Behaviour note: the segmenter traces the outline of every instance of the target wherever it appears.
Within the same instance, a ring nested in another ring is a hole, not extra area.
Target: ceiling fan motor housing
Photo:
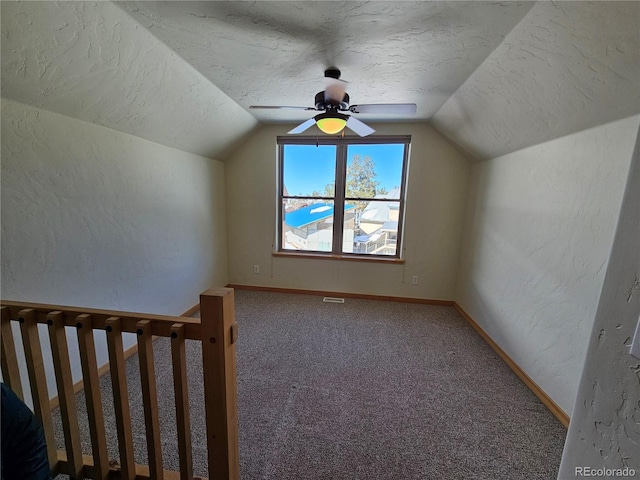
[[[349,109],[349,96],[346,92],[341,102],[337,102],[334,100],[327,100],[325,97],[325,92],[321,91],[316,94],[315,99],[315,106],[317,110],[340,110],[345,111]]]

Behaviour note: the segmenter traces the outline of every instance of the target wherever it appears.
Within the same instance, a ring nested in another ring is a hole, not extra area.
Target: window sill
[[[365,256],[330,254],[313,253],[307,252],[302,253],[295,251],[288,252],[280,251],[278,252],[274,252],[271,254],[275,257],[298,258],[313,259],[346,261],[365,262],[369,262],[389,264],[404,264],[406,260],[394,257],[372,256]]]

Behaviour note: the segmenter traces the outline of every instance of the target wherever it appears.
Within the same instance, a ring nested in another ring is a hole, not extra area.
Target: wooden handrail
[[[174,382],[174,393],[176,412],[176,417],[178,436],[178,448],[180,463],[181,480],[191,480],[193,477],[193,466],[190,421],[189,414],[188,386],[186,362],[186,356],[184,332],[184,325],[178,324],[174,324],[171,329],[171,341],[172,359]]]
[[[116,426],[119,443],[121,471],[124,478],[135,478],[135,468],[134,451],[127,382],[126,376],[124,352],[120,319],[119,317],[110,317],[106,322],[107,339],[112,387],[114,398],[114,409],[116,417]]]
[[[2,307],[1,312],[1,329],[0,333],[1,347],[1,365],[4,381],[22,401],[24,397],[15,347],[15,343],[13,333],[11,326],[11,314],[8,307]]]
[[[99,384],[98,368],[93,331],[92,316],[88,314],[77,315],[77,321],[76,325],[84,383],[87,414],[94,461],[96,469],[95,477],[101,479],[108,478],[109,466],[104,418],[101,395]]]
[[[26,308],[19,311],[18,316],[24,349],[29,380],[31,389],[34,412],[43,427],[47,447],[48,457],[50,465],[56,461],[55,441],[51,411],[49,407],[49,400],[44,363],[35,312],[31,309]]]
[[[208,454],[209,476],[213,479],[239,479],[239,458],[237,438],[238,434],[237,393],[235,362],[235,344],[237,337],[237,326],[235,322],[233,290],[228,288],[206,290],[200,297],[202,328],[202,347]]]
[[[82,478],[84,470],[82,456],[79,424],[72,377],[71,365],[69,360],[67,338],[61,312],[53,311],[48,315],[47,322],[50,328],[49,333],[53,359],[56,375],[59,402],[62,418],[68,419],[63,425],[65,443],[68,449],[67,454],[71,471],[70,476],[74,478]]]
[[[235,367],[235,343],[237,332],[234,315],[234,297],[232,288],[209,289],[200,296],[200,318],[168,316],[2,300],[2,371],[5,382],[22,398],[22,390],[15,344],[21,338],[12,334],[11,321],[19,321],[35,412],[44,427],[49,459],[53,474],[64,473],[74,478],[169,479],[178,478],[185,480],[193,478],[193,471],[185,346],[185,339],[201,341],[203,369],[208,450],[208,474],[211,479],[238,480],[239,474],[236,374]],[[152,340],[158,336],[171,338],[180,473],[168,471],[163,468]],[[141,384],[147,439],[149,466],[135,465],[122,337],[123,331],[137,334]],[[109,460],[106,445],[105,427],[93,334],[93,330],[105,330],[113,391],[113,399],[121,465]],[[93,456],[82,455],[67,339],[66,327],[73,327],[77,331]],[[38,324],[47,324],[59,397],[66,451],[56,451],[38,328]]]
[[[120,317],[122,332],[137,333],[137,323],[142,320],[147,320],[151,322],[152,336],[169,337],[171,326],[175,323],[181,323],[185,325],[185,339],[200,340],[200,319],[196,318],[160,315],[86,308],[22,302],[1,300],[2,307],[9,307],[11,319],[16,319],[20,310],[25,309],[35,310],[37,323],[46,323],[47,315],[53,311],[58,311],[62,314],[65,326],[76,327],[78,315],[86,314],[91,315],[93,328],[105,330],[107,319],[114,317]]]
[[[143,405],[145,421],[149,467],[151,477],[159,480],[163,480],[163,467],[161,446],[159,416],[158,411],[158,402],[152,343],[151,324],[149,320],[143,320],[138,323],[137,335],[138,333],[138,344],[139,366],[143,398]]]

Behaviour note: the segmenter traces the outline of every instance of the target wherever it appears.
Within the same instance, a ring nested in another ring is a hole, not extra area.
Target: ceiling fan
[[[416,104],[410,103],[349,105],[349,96],[346,92],[346,81],[340,79],[341,71],[333,67],[325,70],[325,79],[326,85],[325,90],[317,93],[315,97],[315,107],[283,106],[250,106],[249,109],[292,109],[316,111],[325,111],[304,122],[288,132],[290,134],[299,134],[316,124],[321,131],[328,134],[336,134],[340,132],[346,127],[362,137],[369,135],[376,131],[353,116],[341,112],[360,113],[391,114],[403,114],[410,115],[415,114],[417,109]]]

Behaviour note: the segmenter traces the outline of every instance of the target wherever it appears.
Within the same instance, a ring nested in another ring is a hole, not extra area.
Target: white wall
[[[3,299],[165,314],[180,314],[199,301],[198,295],[207,288],[227,284],[224,163],[177,150],[106,128],[3,99],[2,104],[2,156],[1,293]],[[105,346],[101,341],[100,360],[106,361]],[[80,370],[77,364],[73,379],[78,380]]]
[[[601,476],[608,478],[637,477],[640,473],[640,359],[629,356],[630,346],[640,314],[640,135],[638,137],[614,242],[592,332],[583,374],[568,433],[558,479],[565,480],[584,477],[576,474],[576,467],[589,467],[595,469],[634,469],[636,474],[625,473]]]
[[[276,221],[276,136],[285,134],[292,127],[279,125],[263,127],[226,161],[229,246],[229,278],[231,283],[237,284],[421,298],[453,300],[462,230],[462,218],[464,210],[469,167],[468,161],[428,125],[422,124],[373,125],[379,134],[412,134],[404,239],[406,264],[402,265],[320,259],[286,258],[272,256]],[[419,285],[411,285],[412,275],[419,275]],[[253,264],[260,265],[260,274],[253,274]]]
[[[639,121],[638,117],[632,117],[532,147],[473,166],[456,300],[538,385],[567,413],[571,415],[600,291],[603,281]]]

